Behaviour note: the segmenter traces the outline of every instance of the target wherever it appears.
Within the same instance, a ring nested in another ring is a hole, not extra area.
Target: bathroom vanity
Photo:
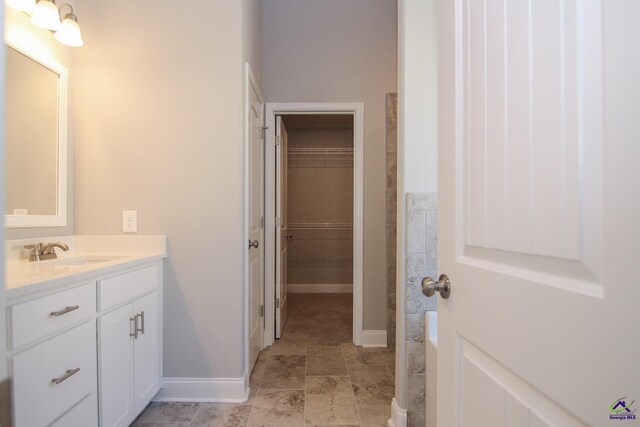
[[[7,242],[7,324],[8,360],[13,392],[13,417],[16,426],[128,426],[158,392],[162,383],[162,264],[166,254],[166,238],[145,236],[71,236],[45,240],[58,241],[70,247],[69,252],[61,252],[58,258],[45,261],[28,261],[28,252],[21,248],[43,239],[15,240]]]

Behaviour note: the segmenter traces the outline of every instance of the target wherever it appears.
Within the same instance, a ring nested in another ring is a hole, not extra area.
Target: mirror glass
[[[65,127],[66,113],[62,107],[66,107],[66,70],[56,64],[45,64],[8,45],[6,51],[6,162],[6,226],[13,227],[48,226],[65,225],[66,191],[66,142]]]

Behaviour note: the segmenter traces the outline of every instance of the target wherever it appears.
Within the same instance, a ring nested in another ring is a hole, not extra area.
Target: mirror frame
[[[26,43],[24,38],[12,37],[8,33],[5,39],[5,45],[12,48],[43,66],[51,70],[59,76],[58,87],[58,148],[57,171],[57,209],[55,215],[13,215],[5,214],[5,228],[44,227],[62,227],[67,225],[67,184],[68,143],[67,139],[68,113],[68,69],[53,59],[39,52],[47,49],[36,49],[42,46],[30,46]]]

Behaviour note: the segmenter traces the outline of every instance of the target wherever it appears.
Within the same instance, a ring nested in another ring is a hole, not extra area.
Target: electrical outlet
[[[125,233],[133,233],[137,232],[137,211],[122,211],[122,231]]]

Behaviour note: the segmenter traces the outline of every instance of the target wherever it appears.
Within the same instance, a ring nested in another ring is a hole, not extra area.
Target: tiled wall
[[[386,166],[387,172],[386,201],[387,211],[386,216],[387,254],[386,258],[387,274],[387,346],[394,347],[396,343],[396,268],[397,198],[397,94],[386,94]]]
[[[407,249],[406,254],[406,335],[408,378],[408,427],[426,426],[425,405],[426,385],[429,379],[426,374],[425,312],[435,310],[437,298],[426,298],[421,291],[421,282],[423,277],[427,276],[436,277],[437,269],[437,193],[408,193],[406,200]]]

